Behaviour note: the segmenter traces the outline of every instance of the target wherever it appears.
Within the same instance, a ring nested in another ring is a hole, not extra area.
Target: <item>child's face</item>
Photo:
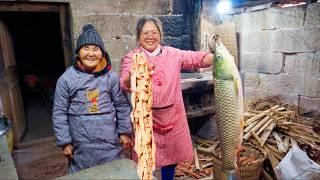
[[[83,45],[79,51],[79,57],[83,65],[86,70],[93,70],[97,67],[100,62],[102,58],[102,52],[99,46],[93,45]]]

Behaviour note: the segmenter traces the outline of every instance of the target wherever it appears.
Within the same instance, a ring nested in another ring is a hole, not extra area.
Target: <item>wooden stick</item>
[[[276,117],[272,111],[271,113],[267,113],[267,117],[268,116],[273,119],[279,122],[280,120],[281,122],[282,118],[277,116]]]
[[[258,114],[248,112],[244,112],[244,118],[247,119],[251,118],[257,115]]]
[[[261,118],[262,117],[266,116],[266,114],[270,112],[271,109],[275,110],[276,109],[280,106],[278,105],[276,105],[271,108],[265,111],[264,111],[256,116],[255,116],[251,118],[246,121],[246,124],[252,124],[250,123],[256,120]]]
[[[195,148],[201,152],[205,153],[210,154],[213,152],[216,147],[216,145],[211,145],[211,146],[206,148],[199,146],[198,146]]]
[[[286,117],[294,116],[295,114],[295,112],[293,111],[286,111],[282,112],[271,110],[273,112],[278,115]]]
[[[262,133],[263,131],[272,121],[272,119],[271,119],[266,122],[268,123],[266,123],[258,130],[256,134],[259,135],[260,135],[261,131]]]
[[[266,140],[266,144],[267,143],[271,145],[277,145],[277,143],[274,139],[270,139],[270,138]]]
[[[247,133],[254,127],[259,123],[259,121],[255,121],[253,122],[245,128],[243,132],[246,133]]]
[[[256,132],[260,127],[261,129],[261,125],[262,127],[270,118],[271,117],[267,116],[265,118],[261,120],[258,124],[251,129],[251,131]],[[243,138],[243,139],[247,140],[251,137],[251,133],[248,133],[244,135]]]
[[[252,131],[250,131],[250,132],[256,141],[262,146],[262,141],[261,140],[257,135],[257,134]]]
[[[270,123],[269,125],[265,130],[262,136],[261,135],[262,145],[263,145],[266,141],[274,128],[276,125],[276,123],[274,122]]]
[[[201,166],[202,168],[203,169],[213,165],[213,162],[209,162],[205,164],[204,164]]]
[[[311,146],[313,148],[319,151],[320,151],[320,146],[317,145],[313,143],[307,141],[303,139],[298,139],[298,142],[307,144]]]
[[[195,173],[191,170],[190,170],[183,168],[178,169],[185,173],[189,174],[195,178],[199,179],[200,177],[201,179],[201,176]]]
[[[272,132],[274,137],[275,137],[277,144],[277,146],[279,151],[284,152],[284,145],[281,138],[277,132],[274,131]]]
[[[280,151],[272,146],[268,144],[265,144],[266,147],[270,150],[272,150],[270,151],[274,153],[273,154],[278,158],[276,159],[282,160],[285,155]]]
[[[194,148],[194,149],[193,153],[194,151],[194,156],[195,166],[196,170],[200,170],[199,160],[198,159],[197,148]]]
[[[202,161],[212,161],[212,158],[200,158],[197,160]]]
[[[320,142],[320,138],[319,138],[312,136],[308,136],[308,134],[303,134],[303,132],[299,133],[295,133],[291,131],[283,131],[290,136],[298,138],[308,140],[306,141],[316,142]]]

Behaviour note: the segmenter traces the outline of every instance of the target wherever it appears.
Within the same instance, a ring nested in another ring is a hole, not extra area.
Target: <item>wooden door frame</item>
[[[69,3],[59,3],[53,2],[55,3],[39,2],[12,2],[8,1],[10,2],[0,2],[0,12],[32,12],[36,13],[47,12],[52,12],[59,13],[60,30],[61,34],[61,40],[64,52],[63,51],[64,57],[64,62],[66,67],[72,64],[72,46],[70,22],[69,11]]]
[[[69,16],[69,3],[52,3],[32,2],[7,2],[0,2],[0,12],[12,12],[17,13],[22,12],[43,13],[48,12],[59,13],[59,19],[61,36],[61,40],[63,48],[64,63],[66,67],[72,64],[72,49],[71,30],[70,25],[71,27]],[[0,55],[0,72],[4,72],[5,67],[4,60]],[[15,147],[19,144],[21,140],[16,137],[14,141]],[[0,53],[3,49],[0,42]],[[0,86],[1,88],[3,83],[0,78]],[[13,113],[11,110],[7,109],[6,111],[10,111],[9,113]],[[2,111],[9,107],[3,107]]]

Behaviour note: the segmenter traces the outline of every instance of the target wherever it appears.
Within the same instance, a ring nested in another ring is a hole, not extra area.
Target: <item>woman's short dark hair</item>
[[[138,41],[140,37],[141,32],[145,23],[150,21],[154,23],[159,31],[160,33],[160,38],[162,38],[163,34],[162,29],[162,25],[161,21],[157,18],[153,16],[144,16],[142,17],[138,20],[138,22],[136,28],[136,40]]]

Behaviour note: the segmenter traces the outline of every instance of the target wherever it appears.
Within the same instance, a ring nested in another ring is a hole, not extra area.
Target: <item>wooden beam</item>
[[[60,5],[59,14],[60,25],[61,37],[62,38],[61,40],[64,53],[64,57],[65,67],[67,67],[73,63],[72,56],[72,45],[70,29],[70,23],[68,13],[68,6],[64,5]]]
[[[27,2],[1,2],[0,5],[0,11],[5,12],[59,12],[60,10],[60,5],[56,3],[45,3]]]

